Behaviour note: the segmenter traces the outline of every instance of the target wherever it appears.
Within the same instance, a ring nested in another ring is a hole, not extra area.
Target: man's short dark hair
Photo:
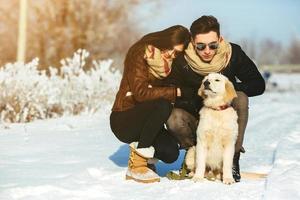
[[[213,31],[217,33],[218,37],[220,36],[220,25],[217,19],[213,16],[209,15],[209,16],[204,15],[202,16],[193,22],[190,28],[190,31],[193,39],[198,34],[203,34],[208,33],[211,31]]]

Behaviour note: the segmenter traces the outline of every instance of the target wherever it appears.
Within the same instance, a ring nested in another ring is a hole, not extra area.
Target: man
[[[237,111],[239,128],[238,138],[235,147],[235,153],[233,163],[233,176],[236,182],[240,182],[240,175],[239,164],[240,152],[245,152],[242,146],[245,131],[248,119],[248,97],[260,95],[265,91],[265,82],[254,63],[237,44],[227,42],[220,34],[220,26],[216,18],[212,16],[203,16],[193,22],[190,28],[192,39],[185,51],[184,55],[179,56],[174,62],[172,67],[172,71],[167,81],[180,86],[183,97],[176,102],[175,107],[180,108],[174,110],[171,116],[170,123],[167,123],[168,127],[174,134],[181,146],[185,148],[194,143],[196,129],[195,123],[199,117],[198,113],[202,106],[201,100],[197,93],[203,78],[209,73],[214,72],[218,72],[228,77],[233,84],[237,92],[238,97],[233,102],[233,106]]]

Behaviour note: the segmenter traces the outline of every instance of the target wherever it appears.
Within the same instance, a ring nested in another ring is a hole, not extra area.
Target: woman
[[[151,33],[146,35],[132,46],[127,53],[124,64],[124,70],[118,93],[117,93],[110,118],[111,129],[115,135],[120,141],[130,144],[130,152],[128,164],[128,169],[126,175],[126,179],[132,179],[139,182],[155,182],[160,180],[155,171],[149,168],[156,158],[165,162],[170,163],[175,161],[179,154],[179,148],[176,139],[172,137],[164,127],[171,113],[176,97],[184,96],[184,92],[179,88],[163,85],[163,79],[167,77],[171,71],[171,65],[174,58],[185,49],[190,40],[190,35],[188,29],[180,25],[176,25],[161,31]]]

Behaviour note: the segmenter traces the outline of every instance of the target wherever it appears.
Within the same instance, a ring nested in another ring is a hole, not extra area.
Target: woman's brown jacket
[[[133,62],[126,59],[124,63],[124,70],[123,75],[115,101],[113,106],[112,111],[124,111],[133,107],[137,104],[146,101],[160,98],[164,98],[168,100],[172,103],[174,103],[176,98],[176,88],[172,86],[162,86],[162,81],[156,78],[151,74],[150,74],[148,70],[149,66],[144,58],[144,51],[139,51],[141,52],[136,53],[135,61]]]

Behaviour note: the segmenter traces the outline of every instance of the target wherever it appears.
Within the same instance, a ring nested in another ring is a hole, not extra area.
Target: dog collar
[[[220,106],[216,108],[210,107],[212,109],[217,111],[221,111],[226,109],[232,106],[227,104],[226,104],[221,106]]]

